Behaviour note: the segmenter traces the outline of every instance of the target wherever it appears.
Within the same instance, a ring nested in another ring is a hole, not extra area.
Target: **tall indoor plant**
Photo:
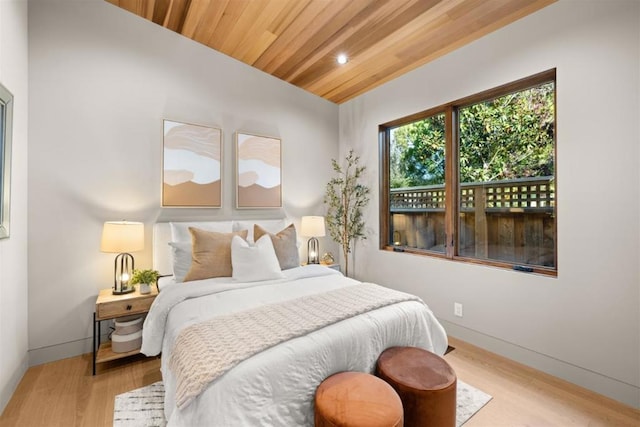
[[[332,238],[341,245],[344,258],[344,273],[348,276],[348,260],[354,240],[361,238],[365,239],[363,214],[362,210],[369,201],[369,188],[359,182],[366,168],[358,165],[359,157],[354,155],[351,149],[345,159],[346,163],[343,168],[336,160],[332,158],[332,164],[334,171],[337,175],[328,182],[324,199],[324,203],[328,205],[326,217],[327,227]]]

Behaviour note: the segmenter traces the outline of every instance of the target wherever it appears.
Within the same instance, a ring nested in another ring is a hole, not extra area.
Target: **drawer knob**
[[[127,305],[126,310],[131,310],[132,308],[132,306],[131,305]]]

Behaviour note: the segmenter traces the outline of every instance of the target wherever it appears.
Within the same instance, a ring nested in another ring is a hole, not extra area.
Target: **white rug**
[[[166,423],[163,412],[164,387],[162,381],[115,396],[114,420],[113,427],[164,427]],[[458,427],[463,424],[491,400],[491,396],[457,379],[457,406],[456,423]]]
[[[115,399],[114,416],[113,427],[158,427],[165,426],[166,422],[163,411],[164,405],[164,384],[160,381],[150,385],[117,395]]]
[[[456,423],[457,427],[461,426],[492,399],[492,396],[474,387],[469,385],[458,379],[457,382],[457,400]]]

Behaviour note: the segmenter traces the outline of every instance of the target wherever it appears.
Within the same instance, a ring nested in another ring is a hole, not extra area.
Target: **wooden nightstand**
[[[110,341],[101,344],[101,321],[137,314],[146,314],[149,310],[154,300],[158,294],[157,286],[151,286],[151,293],[143,295],[139,293],[138,287],[136,287],[136,291],[128,294],[118,295],[113,295],[111,288],[101,290],[97,298],[95,311],[93,315],[94,322],[93,337],[93,376],[96,372],[96,364],[134,355],[140,353],[139,349],[124,353],[116,353],[112,351]]]
[[[341,271],[340,264],[336,263],[327,263],[321,262],[320,264],[329,268],[339,271]]]

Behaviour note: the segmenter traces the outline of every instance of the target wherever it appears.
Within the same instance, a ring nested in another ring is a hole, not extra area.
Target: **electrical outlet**
[[[461,303],[454,302],[454,315],[458,317],[463,317],[463,307]]]

